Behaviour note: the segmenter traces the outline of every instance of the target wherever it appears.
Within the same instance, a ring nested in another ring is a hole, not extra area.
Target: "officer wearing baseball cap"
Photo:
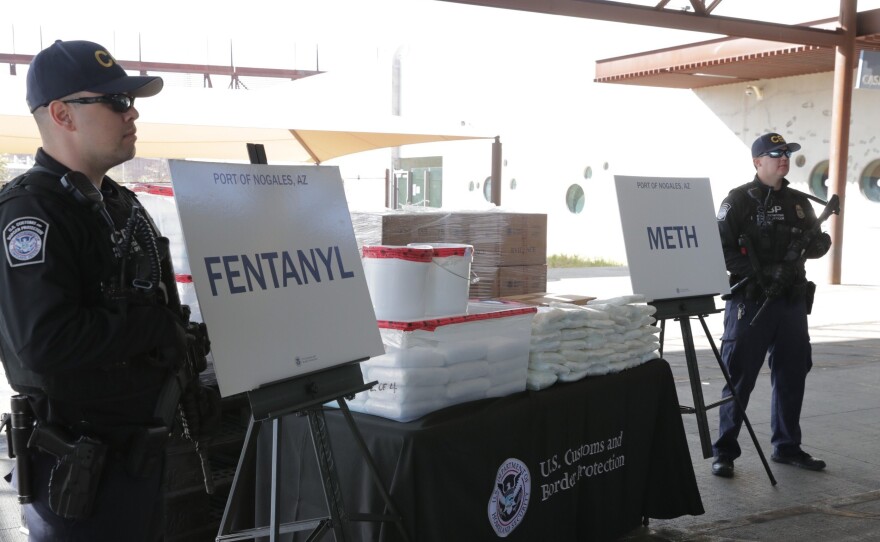
[[[773,151],[787,150],[793,153],[801,149],[801,145],[793,142],[789,144],[779,133],[766,133],[755,140],[752,145],[752,158],[757,158]]]
[[[89,41],[59,41],[40,52],[32,61],[27,76],[27,103],[31,112],[52,102],[82,91],[87,91],[107,95],[123,94],[132,98],[154,96],[163,89],[163,81],[160,77],[150,76],[129,76],[104,47]]]
[[[801,149],[801,144],[786,141],[780,133],[766,133],[756,139],[750,148],[756,173],[753,180],[730,191],[721,204],[717,217],[724,255],[731,286],[746,284],[744,288],[733,289],[730,298],[726,300],[721,356],[740,403],[745,409],[768,352],[773,389],[771,423],[772,459],[777,462],[815,471],[822,470],[826,462],[812,456],[801,448],[800,414],[804,396],[806,377],[812,366],[811,351],[807,319],[816,285],[806,279],[804,259],[822,257],[831,247],[830,235],[818,231],[818,220],[807,195],[791,188],[785,176],[789,171],[791,154]],[[727,478],[734,475],[734,461],[742,454],[737,440],[743,419],[734,402],[728,401],[719,408],[719,435],[713,446],[714,454],[712,474]],[[733,391],[726,385],[721,396],[730,397]],[[798,257],[794,259],[788,257],[796,246]]]
[[[36,423],[18,424],[28,437],[13,443],[17,466],[12,477],[18,488],[30,541],[159,541],[163,528],[163,478],[165,447],[171,428],[156,425],[155,414],[162,387],[184,356],[187,336],[166,243],[133,193],[106,175],[109,170],[135,156],[137,110],[134,99],[156,95],[164,86],[161,77],[129,76],[104,46],[88,41],[57,41],[34,57],[28,72],[26,100],[40,130],[42,145],[36,152],[35,167],[8,184],[0,194],[0,227],[3,233],[4,257],[0,265],[0,354],[9,383],[17,393],[12,412]]]

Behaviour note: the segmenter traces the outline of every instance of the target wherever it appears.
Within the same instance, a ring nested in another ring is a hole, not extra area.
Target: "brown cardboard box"
[[[547,268],[545,263],[541,265],[513,266],[472,266],[472,274],[479,278],[479,281],[471,285],[469,296],[473,298],[482,299],[496,298],[514,295],[527,294],[546,291],[546,284]]]
[[[352,213],[352,220],[359,247],[378,244],[401,245],[417,242],[467,243],[474,246],[474,266],[514,266],[546,264],[547,215],[543,214],[494,212],[421,212],[415,213],[385,212],[381,213]]]
[[[499,296],[522,294],[545,291],[547,279],[547,267],[545,263],[541,265],[505,266],[499,268]]]
[[[546,260],[547,217],[543,214],[511,213],[462,213],[462,219],[468,221],[468,243],[473,244],[475,249],[475,264],[499,266],[510,266],[544,264]]]

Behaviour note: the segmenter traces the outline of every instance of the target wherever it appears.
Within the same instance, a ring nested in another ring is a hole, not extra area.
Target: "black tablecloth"
[[[497,399],[488,399],[450,407],[409,423],[401,423],[355,412],[355,419],[412,540],[420,542],[499,540],[498,531],[511,541],[578,541],[611,540],[640,525],[642,517],[667,518],[704,513],[691,461],[670,368],[665,360],[655,360],[617,374],[590,378],[536,392],[528,391]],[[323,493],[306,417],[288,416],[282,419],[281,522],[327,516]],[[326,416],[347,512],[383,513],[384,502],[360,456],[341,412],[329,409]],[[261,431],[256,464],[256,524],[269,524],[272,424],[266,423]],[[400,540],[393,523],[356,523],[351,524],[356,540]],[[519,490],[508,492],[511,507],[503,511],[499,498],[514,481]]]

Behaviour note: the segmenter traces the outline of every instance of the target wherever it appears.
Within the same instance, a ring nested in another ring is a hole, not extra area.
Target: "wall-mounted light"
[[[761,101],[763,98],[763,92],[761,88],[753,85],[750,85],[745,88],[745,95],[750,97],[754,97],[757,101]]]

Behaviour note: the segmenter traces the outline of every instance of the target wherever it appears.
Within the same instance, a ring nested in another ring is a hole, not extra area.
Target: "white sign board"
[[[211,340],[215,372],[222,396],[249,391],[262,385],[384,353],[359,254],[338,168],[323,166],[283,166],[227,164],[171,160],[170,165],[174,192],[199,305]]]
[[[880,51],[863,50],[860,54],[857,73],[856,88],[863,89],[880,89]]]
[[[616,189],[633,292],[644,295],[648,301],[721,294],[727,293],[729,288],[709,180],[705,178],[659,178],[615,176]]]

